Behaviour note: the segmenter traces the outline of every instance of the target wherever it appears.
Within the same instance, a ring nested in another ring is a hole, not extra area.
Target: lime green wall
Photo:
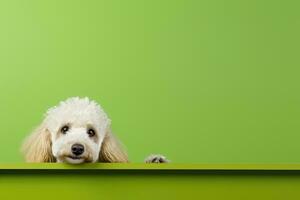
[[[299,57],[300,33],[299,23],[300,17],[299,2],[291,0],[284,1],[270,0],[214,0],[196,1],[188,0],[168,1],[114,0],[110,1],[82,0],[5,0],[0,2],[0,120],[1,124],[0,141],[0,162],[22,162],[19,150],[21,141],[41,119],[46,109],[71,96],[88,96],[101,103],[112,119],[113,129],[127,147],[132,161],[137,162],[142,161],[147,154],[157,152],[165,154],[175,162],[197,163],[292,162],[300,162],[300,129],[299,125],[300,99]]]

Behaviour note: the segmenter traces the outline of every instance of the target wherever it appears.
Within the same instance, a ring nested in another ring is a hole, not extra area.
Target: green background
[[[300,2],[291,0],[282,1],[276,0],[207,0],[203,1],[181,0],[176,1],[156,0],[149,1],[133,0],[114,0],[110,1],[82,0],[8,0],[0,2],[0,120],[1,124],[0,139],[0,162],[23,162],[19,151],[22,140],[42,120],[44,111],[70,96],[88,96],[100,103],[112,119],[113,129],[128,149],[131,162],[141,162],[149,153],[163,153],[175,163],[281,163],[300,161],[300,129],[299,125],[300,101],[299,85]]]

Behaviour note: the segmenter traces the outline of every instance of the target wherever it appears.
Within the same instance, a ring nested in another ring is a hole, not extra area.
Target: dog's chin
[[[86,161],[86,159],[82,157],[67,156],[64,158],[64,162],[72,164],[78,164],[85,163]]]

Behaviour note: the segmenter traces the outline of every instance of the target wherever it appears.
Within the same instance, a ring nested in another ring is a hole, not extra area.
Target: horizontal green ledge
[[[21,163],[19,164],[0,164],[0,170],[170,170],[183,171],[187,170],[196,171],[221,170],[227,171],[234,170],[232,171],[245,170],[253,171],[258,170],[266,170],[273,171],[271,170],[295,171],[300,170],[300,164],[177,164],[173,163],[163,164],[156,164],[134,163],[106,163],[84,164],[76,165],[57,163]]]

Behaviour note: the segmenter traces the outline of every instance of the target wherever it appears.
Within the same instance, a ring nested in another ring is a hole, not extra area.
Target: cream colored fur
[[[52,154],[51,145],[51,137],[50,133],[46,128],[44,124],[42,123],[24,142],[22,147],[22,151],[24,155],[27,162],[55,162],[55,159],[56,160]]]
[[[128,162],[128,158],[126,152],[121,148],[121,144],[120,143],[111,132],[110,130],[106,135],[102,144],[99,156],[99,161],[102,162],[108,162],[112,163],[119,162]]]

